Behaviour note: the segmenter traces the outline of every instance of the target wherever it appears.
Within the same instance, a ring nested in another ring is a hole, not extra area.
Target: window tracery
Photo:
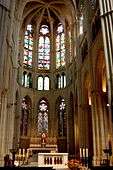
[[[48,133],[48,104],[46,100],[45,99],[41,99],[38,106],[38,119],[37,123],[38,127],[38,133],[42,134],[43,133]]]
[[[40,90],[49,90],[50,89],[49,85],[50,87],[49,83],[50,85],[49,81],[50,81],[48,76],[41,76],[43,75],[39,76],[38,75],[37,80],[38,84],[37,82],[38,86],[37,89]]]
[[[67,125],[66,120],[67,120],[66,117],[66,106],[64,98],[60,97],[59,97],[56,102],[56,106],[58,117],[58,133],[59,137],[67,136],[66,135],[66,123]]]
[[[32,74],[31,73],[27,73],[26,71],[23,72],[22,80],[22,84],[25,88],[26,87],[32,88]]]
[[[37,39],[36,37],[33,37],[33,33],[36,31],[34,27],[30,24],[28,24],[26,29],[24,39],[24,58],[23,65],[28,68],[32,68],[32,66],[34,67],[38,65],[38,70],[39,72],[43,70],[46,71],[50,69],[50,45],[50,29],[48,25],[41,24],[39,31],[38,45],[38,49],[36,48],[38,50],[37,53],[38,60],[33,59],[33,55],[35,48],[35,46],[33,50],[33,45],[35,39],[37,43]],[[57,46],[56,47],[54,50],[56,54],[56,68],[58,68],[65,65],[65,39],[64,28],[62,24],[58,24],[57,31],[56,40],[53,44]],[[49,90],[50,88],[50,79],[47,74],[47,76],[46,76],[41,73],[42,75],[37,78],[38,77],[35,77],[36,85],[36,89],[39,90]],[[22,76],[22,84],[24,87],[28,87],[31,88],[32,86],[32,80],[34,76],[32,78],[32,74],[28,74],[25,70]],[[65,88],[66,86],[66,78],[65,74],[59,76],[57,81],[57,88]],[[71,32],[69,33],[70,43],[70,55],[71,53]],[[36,65],[32,65],[32,60],[37,62],[36,63]],[[32,39],[34,38],[34,40]]]
[[[49,29],[47,25],[42,25],[40,29],[39,43],[38,52],[38,69],[47,69],[47,71],[50,67],[50,42],[49,33]]]
[[[33,48],[33,30],[32,25],[28,24],[30,25],[27,25],[27,26],[24,37],[24,54],[23,65],[26,67],[32,68],[32,62]]]
[[[92,9],[94,9],[96,5],[96,0],[89,0],[91,5]]]
[[[57,70],[60,66],[64,66],[65,64],[65,38],[64,29],[62,24],[59,24],[57,29],[56,44],[56,66]]]
[[[69,40],[69,48],[70,58],[70,62],[72,62],[72,38],[71,31],[68,32]]]
[[[30,110],[31,107],[29,102],[28,101],[26,97],[22,99],[21,108],[21,115],[20,130],[20,135],[23,136],[27,136],[28,130],[28,121]]]
[[[57,88],[60,89],[61,88],[65,88],[66,86],[66,77],[65,73],[60,74],[62,75],[59,74],[55,77],[57,77]]]

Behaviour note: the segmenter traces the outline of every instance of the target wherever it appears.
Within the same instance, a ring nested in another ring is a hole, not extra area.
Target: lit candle
[[[27,153],[26,156],[28,159],[29,155],[29,149],[27,149]]]
[[[80,159],[82,156],[82,148],[80,148]]]
[[[21,157],[21,149],[19,149],[19,157]]]
[[[88,148],[86,148],[86,157],[88,157]]]
[[[85,148],[83,148],[83,157],[85,157]]]
[[[25,149],[23,149],[23,157],[25,157]]]

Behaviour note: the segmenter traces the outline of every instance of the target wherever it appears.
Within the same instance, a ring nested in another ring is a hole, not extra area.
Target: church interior
[[[71,160],[78,162],[87,167],[94,166],[113,166],[113,155],[112,151],[113,143],[113,0],[0,0],[0,166],[4,166],[4,161],[12,159],[13,164],[22,166],[39,166],[48,167],[53,164],[57,168],[66,168]]]

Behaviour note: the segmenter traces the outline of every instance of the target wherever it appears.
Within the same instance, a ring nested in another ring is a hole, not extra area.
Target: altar
[[[29,141],[29,146],[28,144],[26,149],[26,141],[28,141],[24,138],[21,138],[21,144],[19,149],[17,153],[16,154],[15,160],[19,163],[19,166],[28,166],[33,167],[31,166],[41,167],[45,167],[62,168],[68,168],[68,153],[58,153],[58,150],[57,141],[56,137],[48,137],[45,133],[41,133],[43,134],[39,137],[35,138],[30,138]]]
[[[27,149],[27,153],[25,155],[25,150],[23,149],[19,149],[19,153],[24,153],[20,155],[16,155],[16,161],[18,162],[19,166],[23,166],[26,167],[24,166],[35,167],[52,167],[56,169],[64,168],[68,168],[68,153],[59,153],[55,151],[55,147],[51,148],[53,147],[46,147],[48,146],[44,147],[32,148]]]
[[[68,167],[68,153],[39,153],[35,155],[36,157],[36,159],[33,159],[35,158],[29,160],[27,166],[32,167],[52,167],[54,169],[63,169],[61,168],[67,169]],[[24,163],[22,166],[26,166]]]

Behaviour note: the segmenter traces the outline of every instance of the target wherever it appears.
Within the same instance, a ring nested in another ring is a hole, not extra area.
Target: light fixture
[[[90,106],[91,104],[91,96],[89,96],[88,98],[89,102],[88,100]]]

